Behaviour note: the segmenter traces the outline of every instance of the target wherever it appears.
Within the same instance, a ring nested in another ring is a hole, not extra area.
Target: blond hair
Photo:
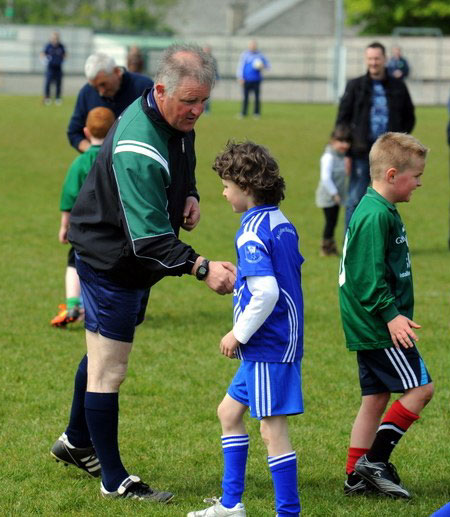
[[[396,168],[400,174],[412,165],[416,158],[421,158],[425,160],[429,149],[424,146],[421,142],[411,135],[403,133],[393,132],[387,132],[379,137],[375,142],[372,147],[369,154],[370,172],[371,179],[380,179],[385,171],[390,168]]]

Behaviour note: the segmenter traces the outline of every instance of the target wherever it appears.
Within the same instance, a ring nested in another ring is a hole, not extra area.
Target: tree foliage
[[[84,26],[99,30],[127,32],[132,31],[171,34],[171,29],[164,25],[164,15],[168,7],[174,4],[178,0],[0,0],[0,13],[4,15],[13,8],[13,13],[7,20],[19,24],[27,24]]]
[[[450,34],[450,0],[345,0],[345,4],[348,22],[352,25],[361,25],[363,34],[391,34],[394,28],[399,27],[428,28],[440,28],[444,34]]]

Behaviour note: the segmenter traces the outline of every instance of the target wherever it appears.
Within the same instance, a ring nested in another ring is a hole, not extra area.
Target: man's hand
[[[411,340],[411,337],[415,342],[419,339],[415,333],[412,329],[417,329],[421,328],[421,326],[408,318],[402,315],[398,315],[387,324],[391,337],[393,344],[398,348],[402,346],[405,348],[410,348],[414,346],[414,344]]]
[[[185,206],[183,212],[183,216],[184,220],[181,226],[187,231],[190,231],[195,228],[199,221],[200,217],[200,209],[198,201],[195,197],[190,196],[186,198]]]
[[[235,357],[235,350],[240,344],[233,334],[233,331],[230,331],[223,337],[220,343],[220,350],[222,354],[232,359]]]
[[[236,277],[236,268],[232,263],[223,261],[211,261],[209,264],[209,272],[205,279],[206,284],[217,293],[222,295],[232,293]]]

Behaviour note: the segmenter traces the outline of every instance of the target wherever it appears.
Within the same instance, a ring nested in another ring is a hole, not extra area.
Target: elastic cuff
[[[387,323],[394,319],[394,318],[400,314],[396,307],[394,303],[392,303],[392,304],[385,308],[379,311],[382,318],[385,323]]]

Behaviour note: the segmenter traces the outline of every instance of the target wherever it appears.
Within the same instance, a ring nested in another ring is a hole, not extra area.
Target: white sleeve
[[[335,196],[338,192],[336,186],[332,180],[332,170],[333,158],[330,153],[326,153],[321,157],[320,164],[320,178],[321,182],[324,186],[330,195],[331,196]]]
[[[233,334],[240,343],[246,344],[251,337],[260,327],[272,312],[279,298],[279,289],[275,277],[271,276],[251,276],[247,278],[247,285],[252,295],[251,299],[238,319],[233,328]]]

